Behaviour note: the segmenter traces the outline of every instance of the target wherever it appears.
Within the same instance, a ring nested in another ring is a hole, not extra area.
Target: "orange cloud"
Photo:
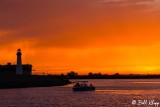
[[[9,61],[15,62],[15,54],[17,49],[21,47],[23,54],[23,63],[32,63],[34,68],[38,72],[61,73],[61,72],[65,73],[72,69],[82,74],[89,72],[116,73],[114,72],[125,73],[146,73],[158,73],[160,60],[159,55],[160,39],[159,35],[160,33],[159,26],[160,21],[158,12],[157,3],[143,0],[139,1],[107,0],[106,1],[98,0],[81,0],[77,1],[73,0],[60,0],[62,1],[54,0],[39,0],[38,2],[35,0],[30,1],[26,0],[9,0],[5,1],[0,1],[0,38],[1,36],[0,43],[1,46],[0,51],[0,55],[5,57],[1,57],[1,65]]]

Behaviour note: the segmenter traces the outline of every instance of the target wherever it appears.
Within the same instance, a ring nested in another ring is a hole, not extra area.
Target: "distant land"
[[[0,75],[0,89],[7,88],[20,88],[35,87],[44,87],[55,86],[59,86],[66,85],[72,83],[69,81],[70,80],[64,77],[51,75]]]
[[[0,65],[0,88],[17,88],[34,87],[40,87],[57,86],[66,85],[70,83],[69,79],[63,76],[46,75],[32,75],[32,65],[30,64],[22,64],[22,57],[21,59],[22,54],[21,49],[18,49],[16,54],[17,56],[17,64],[12,65],[11,63],[7,63],[7,65]]]
[[[101,74],[99,71],[99,73],[95,73],[89,72],[88,75],[78,75],[78,73],[74,71],[71,71],[66,74],[67,75],[62,74],[60,75],[65,76],[67,77],[65,78],[74,79],[157,79],[159,78],[160,80],[160,74],[122,74],[116,73],[112,75],[105,74]]]
[[[99,73],[93,73],[91,72],[87,74],[89,75],[78,75],[78,73],[74,71],[69,71],[65,76],[64,74],[58,75],[54,75],[50,74],[46,75],[0,75],[0,89],[9,88],[20,88],[37,87],[42,87],[59,86],[66,85],[72,83],[68,80],[71,79],[160,79],[160,74],[148,74],[144,75],[140,74],[129,74],[127,75],[116,73],[112,75],[103,74]]]

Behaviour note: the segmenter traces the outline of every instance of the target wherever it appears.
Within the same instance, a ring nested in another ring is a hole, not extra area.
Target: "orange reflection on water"
[[[160,82],[134,82],[132,83],[139,84],[160,84]]]
[[[143,93],[144,94],[151,94],[158,93],[156,94],[160,93],[160,92],[155,90],[156,91],[151,90],[153,91],[147,90],[96,90],[96,92],[100,92],[114,94],[114,95],[117,94],[124,94],[122,95],[127,94],[127,95],[130,94],[139,95]]]

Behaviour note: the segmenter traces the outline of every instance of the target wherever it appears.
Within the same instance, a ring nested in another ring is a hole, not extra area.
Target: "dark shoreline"
[[[109,75],[107,74],[102,74],[99,72],[100,73],[95,73],[89,72],[88,75],[78,75],[78,73],[74,71],[71,71],[66,74],[68,75],[61,74],[61,75],[66,77],[70,79],[160,79],[160,74],[121,74],[117,73]]]
[[[64,76],[58,75],[0,75],[0,89],[6,89],[19,88],[23,88],[40,87],[45,87],[58,86],[62,86],[67,85],[72,83],[68,80],[71,79],[160,79],[160,75],[89,75],[91,76],[85,75],[69,76],[62,75]]]
[[[22,88],[37,87],[43,87],[58,86],[62,86],[67,85],[71,83],[69,80],[69,79],[59,76],[55,76],[49,75],[48,76],[42,75],[36,75],[26,76],[14,75],[11,75],[7,76],[0,76],[0,89],[4,89],[17,88]]]
[[[70,76],[69,79],[160,79],[160,75],[94,75],[90,76],[86,75],[80,75],[76,76]]]

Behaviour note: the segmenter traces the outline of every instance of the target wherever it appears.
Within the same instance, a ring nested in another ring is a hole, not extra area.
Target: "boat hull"
[[[73,87],[73,91],[95,91],[95,87]]]

